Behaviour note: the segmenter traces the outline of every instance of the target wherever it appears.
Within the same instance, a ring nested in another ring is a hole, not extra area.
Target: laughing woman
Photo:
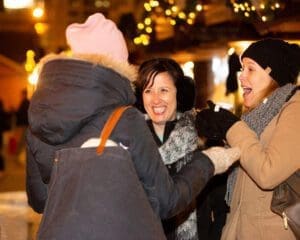
[[[228,216],[222,235],[222,240],[263,240],[267,239],[278,240],[295,240],[296,238],[291,230],[284,227],[283,219],[271,211],[270,206],[274,188],[284,181],[300,168],[300,150],[299,146],[300,132],[300,95],[296,83],[300,67],[300,51],[298,45],[289,43],[279,39],[263,39],[250,45],[241,56],[242,66],[242,71],[239,79],[244,92],[243,96],[245,111],[241,121],[231,113],[223,109],[215,112],[212,108],[204,110],[198,116],[198,121],[204,121],[218,127],[230,145],[240,147],[241,151],[240,167],[230,179],[229,184],[228,199],[230,203],[231,211]]]
[[[196,131],[193,124],[194,118],[192,111],[183,114],[184,112],[193,108],[195,96],[195,88],[194,81],[190,78],[185,76],[179,64],[175,61],[169,58],[153,58],[142,63],[139,69],[137,84],[137,104],[139,109],[146,113],[147,124],[158,147],[160,147],[160,152],[163,157],[163,161],[168,168],[170,174],[174,175],[186,164],[190,161],[190,157],[189,152],[196,148],[198,139]],[[168,240],[173,240],[177,239],[186,240],[198,240],[197,232],[196,201],[194,201],[184,212],[170,219],[163,221],[164,230]],[[181,143],[179,147],[176,143]]]

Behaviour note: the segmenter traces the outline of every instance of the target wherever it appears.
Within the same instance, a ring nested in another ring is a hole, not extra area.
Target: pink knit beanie
[[[66,36],[67,42],[71,49],[74,54],[97,54],[109,56],[115,60],[120,61],[127,61],[128,57],[128,52],[125,40],[121,32],[117,27],[114,22],[110,20],[105,18],[103,14],[99,13],[96,13],[88,17],[88,18],[83,24],[75,23],[68,26],[66,30]]]

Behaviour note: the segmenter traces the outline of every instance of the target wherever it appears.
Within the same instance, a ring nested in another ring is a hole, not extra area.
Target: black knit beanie
[[[282,86],[288,83],[296,83],[297,77],[299,73],[300,67],[300,49],[299,45],[295,44],[290,44],[287,42],[280,39],[268,38],[253,43],[247,48],[241,56],[241,60],[245,57],[251,58],[253,60],[257,63],[265,70],[268,66],[271,70],[270,75],[281,87]]]

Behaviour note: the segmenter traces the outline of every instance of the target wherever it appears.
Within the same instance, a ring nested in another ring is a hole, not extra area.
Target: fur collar
[[[59,54],[49,54],[42,58],[39,63],[38,65],[38,69],[39,73],[42,69],[42,68],[47,62],[52,61],[58,59],[69,59],[85,61],[93,63],[93,64],[102,66],[113,70],[121,75],[125,77],[132,83],[136,81],[137,75],[137,67],[128,63],[129,62],[118,62],[109,57],[104,55],[88,54],[78,54],[70,56],[65,53],[61,53]]]

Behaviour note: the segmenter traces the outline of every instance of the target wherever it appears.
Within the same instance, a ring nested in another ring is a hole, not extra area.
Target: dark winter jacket
[[[41,71],[37,88],[31,100],[29,111],[29,129],[27,133],[27,166],[26,187],[29,203],[36,212],[43,212],[47,196],[47,184],[49,183],[54,155],[56,150],[68,147],[79,147],[89,138],[98,138],[101,130],[110,113],[118,106],[134,104],[135,99],[131,84],[135,77],[135,69],[130,65],[121,66],[111,62],[102,57],[81,56],[77,59],[56,56],[44,60]],[[132,157],[139,178],[142,183],[152,207],[156,214],[163,218],[170,217],[186,207],[204,187],[213,174],[214,168],[209,158],[198,150],[193,153],[193,161],[184,168],[175,176],[171,178],[162,160],[155,142],[142,114],[136,109],[132,107],[125,112],[111,136],[112,140],[127,147]]]

